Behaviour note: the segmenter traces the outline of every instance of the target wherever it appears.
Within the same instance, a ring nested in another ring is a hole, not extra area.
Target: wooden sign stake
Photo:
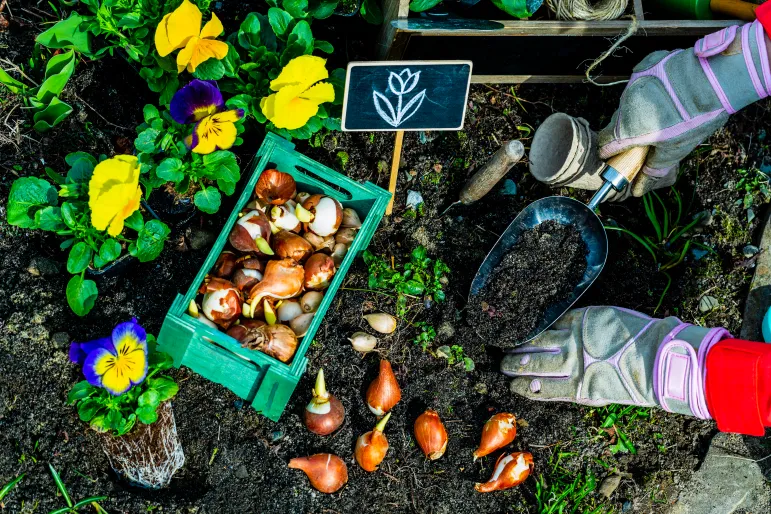
[[[394,202],[400,162],[401,157],[404,131],[399,129],[396,133],[393,157],[390,175],[389,187],[389,191],[392,195],[391,199],[387,207],[385,214],[388,215],[392,214]]]

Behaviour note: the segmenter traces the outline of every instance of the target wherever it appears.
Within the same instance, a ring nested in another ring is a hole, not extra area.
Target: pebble
[[[604,479],[599,487],[599,493],[604,497],[609,499],[616,490],[620,484],[622,476],[615,474]]]
[[[69,334],[66,332],[57,332],[52,335],[51,339],[54,346],[61,349],[66,347],[70,345],[71,340]]]
[[[453,325],[449,322],[442,323],[437,331],[437,336],[443,340],[452,338],[455,334],[455,329]]]
[[[449,359],[451,355],[451,350],[449,346],[445,345],[439,347],[436,351],[436,352],[437,357],[446,358],[444,359]]]
[[[30,262],[28,266],[27,271],[34,276],[45,276],[54,275],[59,272],[59,266],[56,262],[46,258],[38,256],[35,256]]]
[[[279,430],[272,432],[271,437],[271,442],[274,443],[279,441],[284,438],[284,432]]]
[[[242,479],[248,478],[249,476],[248,470],[247,470],[246,466],[242,464],[236,469],[235,474],[236,477]]]
[[[194,250],[199,250],[208,248],[213,244],[216,239],[216,234],[210,231],[196,227],[188,229],[186,236],[190,246]]]
[[[702,297],[699,302],[699,306],[698,307],[700,312],[705,313],[709,312],[713,310],[719,306],[719,301],[715,297],[707,295]]]
[[[626,512],[630,511],[632,507],[632,503],[631,502],[627,500],[622,504],[622,512]]]
[[[486,395],[488,392],[488,387],[485,383],[481,382],[480,382],[474,385],[474,391],[478,394],[482,395]]]
[[[234,400],[234,406],[237,410],[241,410],[242,409],[244,404],[243,400],[238,399],[240,400]]]
[[[517,196],[517,185],[512,179],[508,179],[504,181],[503,186],[500,191],[501,194],[505,196]]]
[[[750,209],[747,209],[747,222],[750,223],[754,220],[756,216],[754,211],[752,208],[748,208]]]
[[[752,245],[748,245],[743,248],[743,254],[745,258],[750,258],[757,254],[759,252],[759,248],[756,246]]]
[[[425,202],[420,192],[415,191],[411,190],[408,190],[408,194],[406,204],[407,209],[415,209],[421,204]]]

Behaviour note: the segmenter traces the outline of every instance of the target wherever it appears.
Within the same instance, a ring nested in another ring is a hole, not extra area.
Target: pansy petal
[[[334,101],[335,97],[334,87],[329,83],[321,82],[323,83],[318,83],[308,89],[299,95],[299,97],[313,102],[318,105],[322,103]]]
[[[69,354],[68,354],[70,361],[78,365],[82,365],[87,355],[81,346],[84,343],[72,342],[69,349]]]
[[[123,226],[123,218],[114,227],[109,226],[124,212],[130,210],[129,216],[138,207],[136,193],[138,186],[140,169],[137,157],[125,155],[107,159],[97,164],[89,182],[89,207],[91,211],[91,223],[98,230],[105,230],[109,228],[109,234],[118,235]]]
[[[98,387],[102,387],[102,378],[105,373],[114,366],[116,357],[112,352],[104,348],[99,348],[87,354],[83,366],[83,372],[86,379],[91,385]]]
[[[177,55],[177,63],[178,73],[181,73],[187,67],[191,60],[197,44],[200,39],[196,36],[189,39],[186,45]]]
[[[275,106],[276,92],[266,97],[262,98],[260,102],[260,107],[263,114],[266,118],[271,119],[275,114]]]
[[[224,29],[223,25],[216,15],[217,14],[212,13],[212,17],[210,21],[205,24],[200,34],[200,38],[208,38],[213,39],[217,37],[223,33]]]
[[[222,95],[215,82],[195,79],[176,92],[172,99],[170,106],[170,113],[173,119],[178,123],[182,124],[193,123],[219,111],[224,107],[224,103]]]
[[[172,12],[166,23],[166,31],[169,43],[174,49],[183,48],[192,37],[198,37],[201,28],[202,14],[198,7],[188,0],[184,0],[176,10]]]
[[[237,137],[237,130],[233,121],[228,121],[235,118],[234,111],[227,112],[213,115],[203,120],[196,126],[195,131],[197,137],[198,143],[191,151],[201,154],[207,154],[219,149],[228,149],[234,144]]]
[[[171,16],[171,12],[163,18],[156,28],[155,37],[155,45],[158,52],[161,57],[164,57],[173,51],[175,48],[170,42],[168,36],[168,21]]]
[[[325,66],[326,60],[320,57],[308,55],[304,55],[292,59],[282,70],[278,77],[270,82],[270,89],[274,91],[278,91],[287,86],[292,85],[302,85],[302,91],[308,88],[312,85],[324,79],[328,78],[328,72]]]
[[[188,72],[193,73],[200,64],[211,58],[219,60],[223,59],[228,54],[228,45],[224,42],[208,39],[196,39],[192,53],[187,65]]]
[[[314,102],[300,98],[299,96],[303,91],[301,86],[289,86],[281,89],[276,95],[274,110],[274,116],[270,118],[276,127],[291,130],[299,128],[305,125],[318,111],[318,105]]]
[[[138,324],[134,317],[132,320],[118,324],[112,331],[111,338],[114,348],[117,352],[122,345],[130,344],[138,348],[142,348],[146,353],[147,349],[147,335],[145,330],[142,326]]]
[[[212,115],[212,121],[216,123],[234,123],[238,121],[243,118],[244,114],[244,109],[234,109]]]
[[[107,229],[108,234],[114,237],[119,235],[123,231],[125,219],[126,219],[134,212],[139,209],[142,193],[141,188],[137,186],[136,190],[133,197],[129,196],[129,200],[121,211],[120,211],[114,216]]]
[[[114,396],[118,396],[128,391],[132,385],[130,377],[125,372],[123,368],[117,364],[113,364],[110,368],[105,371],[101,376],[101,386]]]

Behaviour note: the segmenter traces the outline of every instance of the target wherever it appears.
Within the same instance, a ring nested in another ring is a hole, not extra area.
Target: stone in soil
[[[586,270],[588,250],[577,228],[573,225],[564,225],[550,219],[523,233],[519,242],[505,255],[479,295],[471,298],[468,309],[470,322],[479,336],[493,346],[513,346],[524,341],[527,337],[540,323],[546,310],[552,305],[565,300],[580,282]]]

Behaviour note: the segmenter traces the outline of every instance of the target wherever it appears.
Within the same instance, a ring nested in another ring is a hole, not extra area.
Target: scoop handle
[[[607,165],[613,168],[626,178],[630,185],[644,164],[649,150],[649,146],[641,146],[639,147],[633,147],[620,154],[614,156],[606,161]]]
[[[513,166],[520,161],[524,154],[524,147],[521,142],[517,140],[505,142],[493,155],[466,183],[461,190],[459,197],[460,202],[464,204],[469,204],[479,200],[490,191],[511,168]]]
[[[748,2],[736,0],[710,0],[710,9],[715,13],[750,22],[756,20],[756,15],[755,11],[758,6],[759,5]]]

